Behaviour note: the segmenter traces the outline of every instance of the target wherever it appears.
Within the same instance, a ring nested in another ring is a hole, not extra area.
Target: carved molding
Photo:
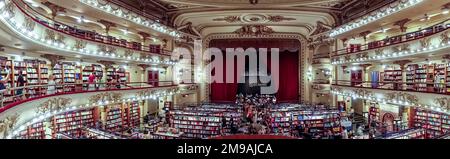
[[[448,31],[443,32],[440,36],[441,41],[441,45],[443,45],[448,44],[449,40]]]
[[[8,134],[8,132],[14,128],[17,123],[18,120],[20,116],[16,112],[16,114],[9,116],[2,120],[0,120],[0,138],[5,138]]]
[[[82,40],[76,40],[76,43],[74,44],[74,48],[80,50],[78,49],[82,49],[86,48],[87,42],[86,42]]]
[[[113,68],[113,66],[115,63],[116,62],[109,61],[99,60],[101,61],[96,61],[99,63],[105,66],[106,69],[111,68]]]
[[[43,114],[54,111],[59,111],[66,108],[67,107],[69,107],[72,102],[72,99],[68,98],[52,98],[54,99],[50,99],[40,104],[36,111],[36,114]]]
[[[271,22],[277,22],[288,21],[292,21],[297,19],[295,18],[289,18],[279,15],[270,15],[269,17],[268,15],[268,20]]]
[[[35,30],[34,29],[36,25],[36,24],[31,18],[27,17],[25,19],[25,23],[24,21],[23,26],[26,30],[31,32]]]
[[[442,97],[440,98],[435,98],[434,100],[434,104],[439,107],[445,109],[450,109],[450,98]]]
[[[227,16],[223,18],[217,18],[212,20],[215,21],[224,21],[229,23],[233,23],[240,22],[241,20],[239,16]]]
[[[49,54],[45,54],[40,56],[50,61],[51,62],[51,66],[53,67],[61,60],[62,60],[66,59],[62,56]]]
[[[102,52],[108,54],[115,54],[117,53],[117,49],[114,47],[100,44],[98,46],[98,52]],[[130,50],[128,49],[126,50],[125,51],[126,54],[127,52],[131,51],[131,56],[134,52]]]
[[[90,103],[94,103],[106,101],[114,101],[119,100],[121,99],[123,95],[122,93],[112,92],[106,92],[104,93],[100,93],[92,96],[88,98]]]
[[[426,37],[424,38],[419,40],[422,48],[426,48],[430,46],[431,42],[430,44],[431,41],[431,38]]]
[[[246,25],[239,29],[234,32],[235,33],[240,35],[241,36],[254,36],[256,37],[264,35],[268,35],[274,33],[273,29],[269,27],[262,25]]]
[[[418,103],[419,101],[417,96],[402,92],[390,92],[392,93],[387,93],[386,96],[388,100],[395,100],[402,101],[406,101],[411,104],[414,105],[418,105]]]

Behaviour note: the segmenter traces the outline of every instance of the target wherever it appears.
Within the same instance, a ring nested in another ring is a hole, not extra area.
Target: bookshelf
[[[415,72],[418,67],[418,65],[416,64],[414,65],[408,65],[406,69],[406,78],[407,86],[407,90],[416,90],[416,87],[414,83],[415,81]]]
[[[340,119],[340,115],[339,111],[335,110],[327,110],[311,111],[307,110],[309,111],[302,111],[294,113],[292,118],[293,122],[292,122],[294,126],[308,127],[311,134],[312,133],[317,133],[322,134],[327,130],[331,130],[336,133],[340,133],[341,131]]]
[[[123,125],[123,118],[122,109],[120,105],[115,105],[117,106],[111,106],[108,111],[107,109],[106,125],[106,129],[110,131],[114,131],[121,130]]]
[[[450,93],[450,62],[447,63],[446,79],[447,83],[446,81],[447,93]]]
[[[178,129],[183,132],[185,137],[190,138],[205,138],[218,135],[220,134],[221,121],[222,113],[200,112],[191,112],[176,110],[174,111],[170,111],[170,114],[172,117],[170,122],[173,123],[173,127]]]
[[[54,80],[57,84],[59,83],[63,83],[63,68],[61,64],[57,63],[53,68],[53,74],[55,78]],[[61,86],[56,86],[56,90],[58,93],[63,92],[63,87]]]
[[[446,75],[447,71],[446,64],[442,63],[443,64],[436,64],[434,70],[434,83],[435,92],[441,93],[445,93],[447,92],[445,82],[446,84],[446,79],[447,73]]]
[[[42,122],[37,122],[39,123],[32,124],[32,125],[27,127],[25,130],[21,131],[17,138],[18,139],[45,139],[46,135],[45,134],[44,123]]]
[[[125,69],[121,68],[120,68],[118,69],[117,70],[116,75],[119,75],[120,81],[122,83],[126,83],[127,82],[127,78]]]
[[[420,65],[416,65],[418,66],[415,71],[415,78],[414,82],[416,83],[415,85],[416,91],[427,91],[427,84],[423,84],[427,82],[428,72],[428,68],[426,64],[422,64]]]
[[[438,112],[423,109],[419,108],[417,108],[413,111],[415,111],[414,118],[414,126],[422,128],[426,130],[426,138],[433,138],[438,137],[447,133],[450,131],[450,115]]]
[[[116,74],[116,69],[114,68],[108,68],[106,72],[107,78],[107,82],[111,82],[114,77]]]
[[[239,107],[229,105],[225,104],[221,104],[223,105],[203,105],[200,107],[189,107],[182,109],[185,111],[195,111],[200,112],[219,113],[223,113],[223,116],[225,116],[227,127],[224,128],[224,132],[226,133],[230,133],[231,131],[231,120],[233,119],[234,124],[235,126],[240,124],[242,118],[242,114],[243,110]]]
[[[137,102],[133,102],[131,103],[130,103],[129,107],[129,111],[128,116],[129,114],[129,119],[128,124],[129,122],[130,127],[139,127],[140,125],[140,110],[139,103]]]
[[[64,114],[54,116],[52,122],[53,120],[54,133],[64,133],[74,137],[79,137],[82,130],[81,129],[85,127],[91,127],[95,125],[94,110],[92,109],[88,109],[90,110],[85,110],[68,112]]]
[[[276,134],[281,133],[281,134],[290,133],[291,131],[291,122],[292,124],[291,117],[291,113],[287,111],[272,111],[270,112],[271,122],[270,127],[272,130],[272,132]]]
[[[63,63],[63,73],[64,71],[63,78],[63,83],[66,84],[75,84],[76,76],[75,78],[76,70],[76,66],[72,63]],[[67,92],[74,91],[75,89],[75,85],[68,85],[70,86],[65,86],[64,91]]]
[[[385,70],[384,71],[384,77],[383,81],[388,82],[402,82],[402,71],[400,67],[398,66],[386,66]],[[392,85],[394,89],[398,89],[398,85],[400,84],[393,83]]]
[[[10,70],[8,71],[12,72],[12,61],[7,59],[6,57],[0,57],[0,68],[1,72],[0,77],[1,75],[4,79],[7,75],[6,70]],[[12,88],[10,87],[14,85],[14,81],[10,79],[13,79],[13,77],[11,74],[10,76],[7,83],[5,83],[5,87],[8,88]],[[4,96],[5,98],[8,97],[13,96],[14,91],[7,91],[9,92],[5,92]],[[6,100],[5,99],[4,104],[8,104],[14,101],[10,97],[9,100]]]

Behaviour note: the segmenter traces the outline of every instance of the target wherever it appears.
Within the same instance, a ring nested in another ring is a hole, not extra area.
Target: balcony
[[[336,51],[332,57],[332,64],[342,64],[360,62],[360,63],[374,61],[396,59],[426,54],[433,53],[435,55],[449,53],[445,51],[450,47],[450,42],[448,39],[449,34],[448,30],[450,26],[449,19],[445,21],[422,30],[392,37],[383,40],[371,42],[365,45],[355,45],[351,47]]]
[[[450,95],[450,86],[445,83],[432,83],[410,82],[383,82],[361,81],[344,81],[338,80],[332,82],[333,87],[334,86],[343,86],[359,88],[363,88],[376,89],[385,90],[400,91],[413,92],[430,93],[437,94]]]
[[[378,82],[356,81],[332,81],[332,89],[331,93],[338,95],[355,99],[360,99],[369,101],[374,102],[404,106],[409,107],[409,106],[420,107],[426,109],[447,113],[450,113],[450,106],[449,89],[450,87],[446,87],[445,84],[429,83],[416,83],[394,82]],[[430,88],[423,91],[414,90],[410,85],[419,85],[423,84],[431,86]]]
[[[54,52],[58,52],[61,54],[73,55],[74,53],[91,57],[98,58],[98,57],[115,61],[126,61],[138,63],[146,63],[168,65],[172,65],[176,63],[170,60],[170,56],[159,54],[151,54],[149,56],[150,51],[154,52],[159,49],[153,49],[140,46],[135,43],[130,43],[125,41],[121,41],[110,37],[102,37],[92,33],[72,28],[68,26],[55,23],[55,25],[44,22],[29,14],[19,7],[18,1],[5,0],[3,5],[1,5],[2,16],[0,18],[2,28],[8,28],[7,32],[18,37],[20,39],[31,43],[28,49],[44,50],[50,48],[54,49]],[[138,49],[139,46],[141,50]]]
[[[90,108],[126,102],[142,101],[151,99],[155,100],[161,97],[169,96],[181,93],[188,93],[194,91],[198,88],[196,84],[173,85],[172,81],[166,82],[162,81],[158,82],[152,82],[153,86],[146,83],[126,83],[119,85],[108,83],[98,83],[96,87],[92,87],[89,89],[83,89],[83,84],[62,84],[54,85],[57,89],[60,88],[64,91],[55,93],[46,90],[53,85],[45,85],[21,87],[0,91],[0,95],[2,100],[14,99],[14,102],[5,105],[0,108],[0,119],[15,119],[10,126],[7,133],[13,136],[25,128],[49,117],[76,110],[90,109]],[[3,97],[5,93],[13,92],[17,92],[17,90],[23,90],[25,97],[15,96]],[[26,93],[30,90],[42,90],[46,92],[41,95],[31,97]],[[64,88],[73,88],[76,90],[68,91],[64,90],[70,90]]]

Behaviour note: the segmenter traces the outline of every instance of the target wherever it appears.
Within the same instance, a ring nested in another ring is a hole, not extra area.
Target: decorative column
[[[66,59],[62,56],[49,54],[45,54],[40,56],[50,61],[52,68],[61,60],[62,60]]]

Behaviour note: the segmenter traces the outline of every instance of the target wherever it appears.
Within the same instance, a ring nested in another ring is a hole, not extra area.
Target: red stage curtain
[[[298,61],[300,44],[298,40],[278,39],[236,39],[230,40],[212,40],[209,47],[215,47],[223,50],[224,60],[224,73],[227,69],[226,64],[225,53],[226,48],[244,48],[244,49],[252,47],[259,51],[259,48],[268,48],[268,52],[270,52],[270,48],[280,48],[280,67],[279,71],[280,75],[279,80],[279,89],[277,95],[278,102],[298,101],[299,97],[298,91],[299,79],[298,68],[299,64]],[[234,62],[234,72],[235,76],[234,83],[212,83],[210,86],[210,98],[211,102],[234,102],[237,91],[237,75],[239,75],[237,68],[237,62],[235,57]],[[269,56],[267,66],[270,73],[270,53],[267,55]],[[223,81],[226,82],[226,75],[223,75]],[[240,72],[244,70],[239,70]]]

